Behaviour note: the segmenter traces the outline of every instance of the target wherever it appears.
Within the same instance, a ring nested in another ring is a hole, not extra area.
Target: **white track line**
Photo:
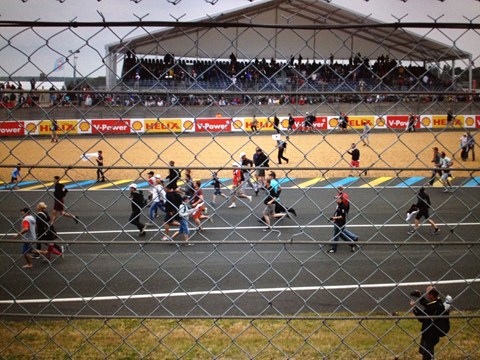
[[[139,230],[129,229],[127,230],[98,230],[86,231],[64,232],[58,232],[58,235],[75,235],[90,234],[94,235],[105,234],[134,233],[138,233]],[[398,228],[400,227],[408,229],[412,227],[406,223],[401,223],[399,224],[348,224],[347,228],[373,228],[377,229],[384,228]],[[259,225],[257,226],[220,227],[204,227],[204,231],[233,230],[239,231],[244,230],[260,230],[266,226]],[[318,225],[309,225],[288,225],[274,226],[273,230],[290,229],[297,229],[314,228],[319,229],[328,228],[332,228],[332,224]],[[473,222],[471,223],[449,223],[441,224],[437,223],[437,226],[442,227],[446,226],[450,227],[471,226],[480,226],[480,222]],[[164,229],[161,227],[146,229],[147,232],[158,232]],[[0,233],[0,237],[6,237],[15,235],[16,233]],[[422,227],[431,227],[428,223],[424,224],[421,224]],[[193,227],[189,230],[196,231]],[[171,230],[176,228],[175,226]]]
[[[350,290],[380,288],[413,287],[432,285],[444,285],[463,284],[468,285],[480,282],[480,279],[475,279],[443,280],[438,281],[422,282],[391,283],[367,284],[339,285],[323,286],[290,287],[272,288],[245,289],[221,290],[185,292],[164,293],[135,295],[104,296],[86,297],[60,298],[27,299],[13,300],[0,300],[0,305],[27,304],[56,303],[88,302],[97,301],[133,300],[152,299],[161,299],[179,297],[189,297],[196,296],[219,295],[242,294],[278,293],[289,292],[332,290]]]

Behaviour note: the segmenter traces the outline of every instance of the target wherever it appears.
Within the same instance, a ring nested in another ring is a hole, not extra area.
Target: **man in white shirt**
[[[153,186],[151,190],[152,198],[151,207],[150,205],[149,215],[150,221],[149,225],[153,225],[153,221],[155,216],[156,209],[160,209],[165,212],[165,204],[166,194],[164,189],[162,180],[161,175],[158,174],[154,176],[155,181]]]
[[[446,153],[445,152],[441,152],[441,167],[443,170],[442,177],[441,175],[441,180],[444,186],[444,192],[449,192],[453,191],[453,188],[451,183],[449,179],[452,176],[449,169],[452,165],[452,162],[450,158],[446,157]]]

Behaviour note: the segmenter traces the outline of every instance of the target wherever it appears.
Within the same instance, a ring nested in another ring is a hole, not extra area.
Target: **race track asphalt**
[[[125,316],[259,316],[371,312],[379,314],[406,313],[409,308],[410,292],[415,288],[424,289],[430,282],[435,282],[443,295],[450,294],[455,298],[454,306],[460,309],[478,309],[478,304],[470,300],[480,292],[479,275],[480,192],[477,187],[457,187],[453,193],[443,193],[441,188],[427,189],[435,209],[434,220],[440,227],[439,235],[431,235],[429,226],[422,226],[416,235],[408,235],[409,225],[405,219],[405,212],[415,200],[416,187],[348,187],[352,205],[348,228],[359,236],[360,249],[352,254],[348,246],[341,242],[336,254],[327,254],[332,236],[332,226],[329,221],[335,207],[335,189],[327,187],[300,188],[285,186],[282,196],[283,203],[295,206],[298,216],[279,221],[272,231],[264,231],[258,220],[264,207],[261,193],[250,203],[239,203],[237,208],[229,209],[227,203],[208,206],[209,214],[214,213],[214,223],[206,222],[204,232],[192,232],[192,246],[162,241],[159,227],[149,227],[146,237],[140,238],[134,226],[126,224],[131,210],[127,190],[70,191],[67,200],[68,209],[80,217],[81,224],[76,224],[69,218],[60,219],[56,225],[60,239],[67,247],[66,255],[51,262],[35,260],[33,269],[23,270],[19,243],[9,242],[14,231],[19,228],[19,208],[42,201],[52,206],[51,194],[44,191],[0,191],[1,234],[0,257],[0,311],[4,314],[60,314],[102,316],[118,315]],[[209,200],[213,190],[206,188],[205,195]]]

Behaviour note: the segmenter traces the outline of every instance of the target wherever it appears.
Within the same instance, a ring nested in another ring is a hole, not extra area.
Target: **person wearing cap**
[[[337,242],[339,238],[347,242],[350,242],[351,251],[355,252],[357,248],[354,242],[358,240],[358,236],[352,233],[349,233],[355,237],[348,236],[344,231],[346,222],[346,210],[345,205],[343,201],[343,197],[337,194],[336,199],[337,206],[334,215],[329,219],[333,222],[334,228],[334,235],[332,239],[333,243],[327,253],[336,253],[337,249]]]
[[[232,198],[232,202],[229,208],[236,208],[236,198],[245,198],[249,200],[249,202],[253,201],[251,196],[247,196],[246,194],[242,192],[242,174],[239,163],[234,162],[233,164],[232,162],[232,167],[234,167],[233,172],[233,183]]]
[[[245,194],[246,192],[247,185],[250,185],[252,189],[254,189],[256,196],[258,193],[258,187],[257,183],[252,182],[251,177],[251,170],[253,167],[254,162],[250,159],[248,159],[245,152],[241,152],[240,155],[240,161],[239,163],[242,168],[242,190]]]
[[[33,244],[36,240],[36,220],[34,216],[30,212],[30,208],[21,208],[22,220],[22,229],[12,238],[16,239],[21,237],[27,241],[23,244],[22,249],[22,253],[25,259],[26,264],[21,267],[27,269],[34,267],[32,265],[32,258],[30,254],[35,253],[39,253],[33,248]]]
[[[141,212],[144,206],[145,199],[141,193],[137,191],[137,185],[133,182],[129,187],[130,192],[131,206],[132,211],[128,222],[136,226],[140,232],[138,235],[142,237],[146,235],[145,229],[146,225],[140,222],[140,218]]]
[[[154,185],[151,190],[152,194],[152,199],[151,204],[149,210],[149,215],[150,223],[147,225],[153,225],[154,218],[158,212],[158,208],[165,212],[165,198],[166,194],[163,185],[162,179],[160,174],[157,174],[153,177],[154,181]]]
[[[59,256],[63,256],[64,251],[64,247],[58,245],[53,242],[57,236],[54,227],[50,222],[51,221],[47,211],[47,206],[44,202],[40,202],[37,204],[36,225],[36,230],[38,243],[37,244],[37,252],[45,256],[49,261],[52,253]],[[40,241],[47,243],[48,249],[46,250],[41,250],[42,243]],[[32,257],[35,258],[35,255],[40,256],[37,254],[33,254]]]
[[[337,196],[341,196],[342,198],[343,203],[345,206],[346,217],[346,221],[348,221],[348,214],[350,209],[350,205],[349,196],[345,191],[345,188],[342,186],[338,186],[337,189],[338,192]],[[344,228],[343,232],[349,237],[357,240],[354,241],[357,241],[358,239],[355,234],[351,233],[350,231],[345,228]]]

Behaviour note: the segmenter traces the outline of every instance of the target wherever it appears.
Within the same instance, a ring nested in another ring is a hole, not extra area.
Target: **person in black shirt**
[[[431,177],[428,183],[432,187],[437,177],[437,174],[440,178],[442,174],[442,170],[438,169],[441,168],[442,162],[441,156],[438,147],[433,147],[433,158],[431,162],[434,163],[435,168],[432,172]]]
[[[278,152],[277,156],[278,158],[278,164],[282,164],[282,160],[284,160],[288,165],[289,159],[285,157],[284,157],[283,153],[286,151],[288,136],[285,141],[281,140],[277,140],[277,144]]]
[[[329,253],[336,253],[337,248],[337,244],[338,238],[351,243],[351,251],[354,252],[357,248],[354,242],[358,240],[358,236],[350,232],[348,233],[356,237],[352,238],[350,237],[344,232],[346,221],[346,213],[347,213],[343,198],[341,195],[337,195],[336,200],[337,206],[334,215],[330,219],[334,225],[334,230],[333,243],[330,248]]]
[[[172,159],[169,163],[170,168],[169,169],[169,173],[167,177],[168,181],[166,185],[176,190],[178,188],[177,181],[180,179],[181,175],[179,169],[175,167],[175,163]]]
[[[246,154],[247,153],[243,152],[241,153],[240,154],[240,159],[239,163],[241,167],[242,175],[242,190],[245,194],[246,193],[247,185],[251,185],[250,186],[255,192],[256,196],[258,195],[258,191],[259,191],[257,182],[252,182],[251,175],[251,170],[253,167],[254,163],[251,159],[247,158]]]
[[[100,182],[105,182],[105,178],[103,170],[104,163],[103,152],[100,150],[99,149],[97,160],[96,158],[98,168],[97,169],[97,181]]]
[[[145,224],[141,223],[140,218],[141,212],[144,206],[144,199],[143,194],[137,191],[137,186],[134,182],[130,186],[130,195],[132,212],[129,219],[129,223],[133,224],[133,225],[137,226],[138,230],[140,231],[139,236],[146,236],[145,228]]]
[[[266,231],[271,230],[271,224],[270,215],[274,218],[282,218],[286,216],[286,213],[276,213],[275,210],[277,198],[277,194],[274,188],[271,184],[271,180],[267,179],[265,182],[265,186],[266,196],[264,199],[264,203],[266,206],[263,212],[263,220],[267,226]]]
[[[351,147],[351,151],[348,151],[347,149],[347,153],[351,155],[351,160],[350,164],[351,168],[357,167],[357,169],[360,165],[360,160],[359,162],[360,156],[360,150],[357,148],[355,143],[352,143]],[[365,171],[365,175],[367,175],[367,171]],[[353,172],[350,176],[354,176]]]
[[[274,120],[273,124],[274,126],[274,130],[278,133],[276,134],[280,134],[280,129],[279,127],[280,121],[276,114],[274,116]]]
[[[429,285],[425,297],[420,298],[419,303],[423,306],[423,310],[417,307],[415,302],[411,300],[410,304],[413,308],[413,313],[418,317],[423,317],[418,319],[422,324],[422,329],[421,327],[422,335],[419,350],[423,360],[432,360],[434,357],[434,347],[439,341],[441,331],[435,324],[435,320],[428,318],[423,318],[429,316],[440,316],[446,314],[445,306],[439,298],[439,292],[433,287]]]
[[[289,116],[288,121],[288,127],[287,129],[289,134],[293,132],[294,132],[294,127],[295,121],[290,112],[288,115]]]
[[[450,128],[448,127],[454,128],[454,124],[455,116],[453,114],[451,109],[449,108],[447,111],[446,125],[446,129]]]
[[[433,227],[432,233],[436,235],[439,231],[439,229],[433,220],[430,219],[429,210],[431,203],[429,195],[425,191],[425,187],[421,187],[417,195],[417,202],[416,206],[419,212],[416,214],[415,221],[414,229],[408,232],[408,234],[414,234],[418,228],[420,224],[420,219],[425,216],[426,221]]]
[[[54,180],[54,203],[51,224],[55,223],[57,217],[60,215],[72,218],[78,225],[79,217],[70,213],[66,212],[64,206],[64,199],[67,195],[68,191],[64,184],[60,183],[60,177],[55,175]]]
[[[167,186],[165,188],[166,193],[165,210],[165,218],[164,231],[165,235],[162,238],[162,240],[172,240],[169,238],[170,230],[170,226],[173,225],[180,226],[180,223],[178,221],[179,217],[178,213],[180,206],[183,202],[182,197],[173,187]]]
[[[255,154],[253,156],[253,162],[256,168],[257,167],[269,167],[269,159],[267,155],[265,154],[261,148],[257,147],[256,150]],[[264,187],[265,175],[265,169],[256,169],[255,172],[255,178],[257,183],[260,187]],[[256,195],[258,195],[258,186],[257,188]]]

